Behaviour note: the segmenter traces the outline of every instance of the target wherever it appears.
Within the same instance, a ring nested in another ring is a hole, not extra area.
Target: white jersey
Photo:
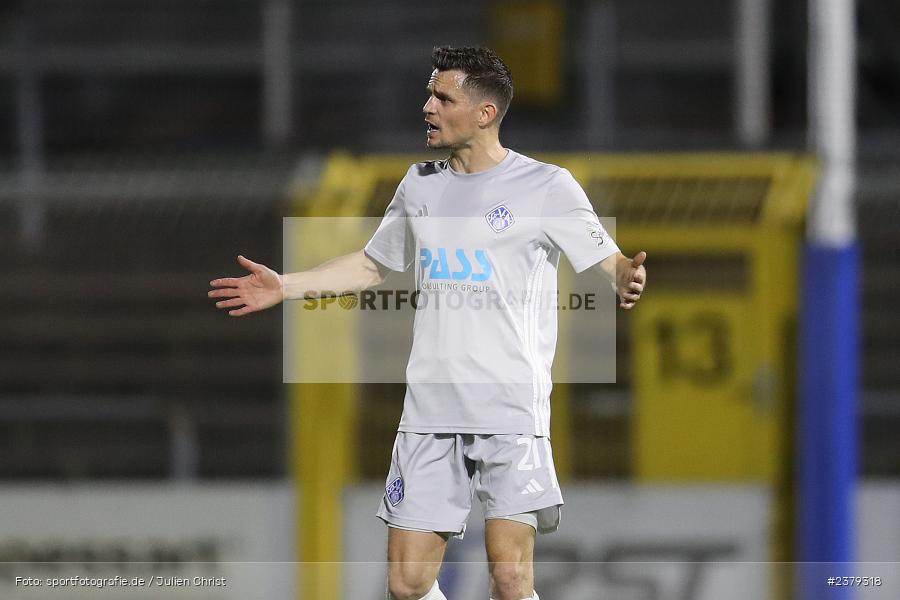
[[[557,338],[556,291],[560,254],[564,252],[577,273],[619,251],[593,210],[582,188],[567,170],[510,151],[500,163],[485,171],[465,175],[452,170],[447,160],[413,164],[401,182],[381,224],[364,250],[372,259],[395,271],[405,271],[415,264],[418,302],[413,331],[413,342],[406,373],[407,388],[399,431],[418,433],[524,434],[550,436],[551,369]]]

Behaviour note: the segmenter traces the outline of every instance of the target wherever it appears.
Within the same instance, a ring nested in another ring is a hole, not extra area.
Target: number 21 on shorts
[[[517,438],[517,445],[521,446],[525,446],[525,452],[518,464],[518,471],[529,471],[541,468],[541,461],[538,445],[533,438],[524,438]]]

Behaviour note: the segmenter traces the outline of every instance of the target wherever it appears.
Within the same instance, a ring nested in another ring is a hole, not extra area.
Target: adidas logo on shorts
[[[526,495],[541,492],[545,490],[533,477],[528,483],[525,489],[521,493],[522,495]]]

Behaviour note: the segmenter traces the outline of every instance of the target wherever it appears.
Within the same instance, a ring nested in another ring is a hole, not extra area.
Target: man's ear
[[[482,102],[478,122],[479,127],[483,128],[487,127],[496,122],[498,112],[495,104],[491,102]]]

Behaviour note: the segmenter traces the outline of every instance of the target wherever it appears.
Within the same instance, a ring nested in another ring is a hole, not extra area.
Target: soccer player
[[[381,284],[390,271],[404,272],[415,265],[417,289],[434,300],[420,305],[416,313],[403,413],[394,446],[385,491],[376,515],[388,525],[388,593],[393,600],[446,600],[436,579],[449,538],[463,534],[474,494],[484,504],[486,544],[493,600],[537,600],[533,585],[533,552],[536,534],[557,530],[563,501],[555,474],[550,443],[550,372],[556,341],[556,307],[540,300],[554,294],[559,257],[563,252],[578,273],[591,268],[613,284],[623,309],[631,309],[640,298],[646,282],[644,251],[631,258],[622,254],[602,226],[581,187],[567,170],[529,158],[501,146],[498,129],[513,96],[512,76],[503,61],[488,48],[435,48],[424,111],[427,147],[449,151],[448,159],[414,164],[402,180],[374,236],[362,250],[333,259],[309,271],[281,275],[240,255],[239,262],[251,275],[213,280],[209,296],[232,316],[241,316],[291,300],[333,291],[346,294]],[[437,301],[442,294],[486,295],[489,290],[499,299],[491,311],[481,303],[457,303],[455,311]]]

